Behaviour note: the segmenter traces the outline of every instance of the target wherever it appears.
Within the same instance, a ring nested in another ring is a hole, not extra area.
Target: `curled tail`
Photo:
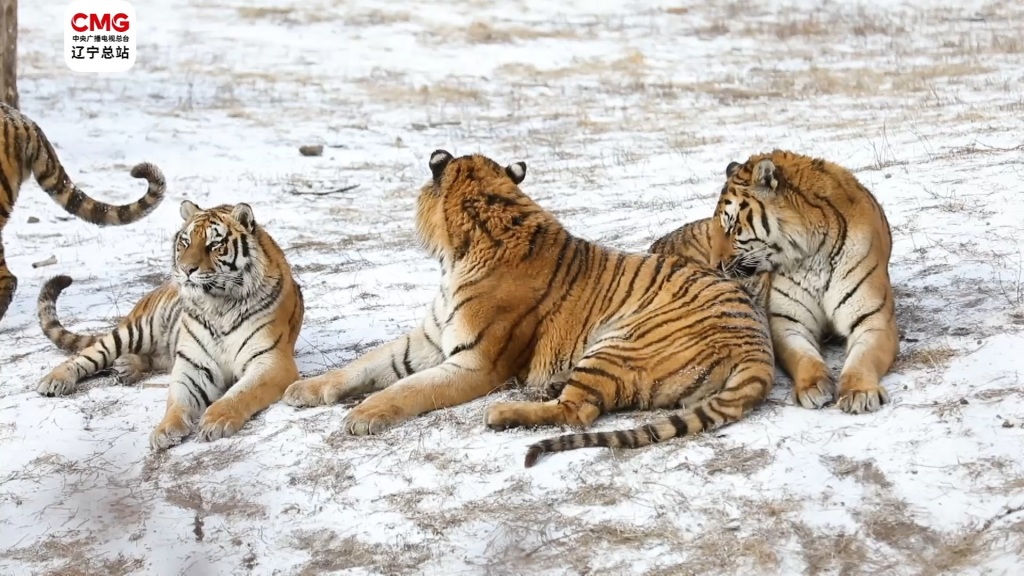
[[[542,440],[529,446],[524,463],[527,468],[532,467],[543,454],[595,447],[634,449],[666,441],[672,438],[690,436],[714,429],[739,420],[751,409],[766,398],[771,388],[774,375],[774,367],[770,356],[768,362],[751,364],[746,370],[741,369],[731,376],[723,389],[694,407],[630,430],[620,430],[604,432],[587,432],[563,435]]]
[[[46,336],[60,349],[69,353],[77,353],[97,342],[102,337],[98,335],[86,335],[74,333],[66,329],[61,322],[56,311],[56,302],[62,291],[72,284],[73,280],[69,276],[60,275],[51,278],[45,283],[39,294],[37,308],[37,313],[41,328]]]
[[[40,187],[47,192],[52,199],[69,213],[91,223],[99,225],[124,225],[140,220],[156,208],[163,199],[166,188],[164,176],[159,168],[149,163],[141,163],[134,166],[131,171],[131,175],[136,178],[145,179],[148,183],[147,192],[138,200],[130,204],[114,205],[95,200],[80,189],[72,182],[58,158],[55,151],[41,129],[33,124],[36,143],[34,157],[30,157],[32,170]],[[26,148],[30,151],[34,148],[30,142]]]

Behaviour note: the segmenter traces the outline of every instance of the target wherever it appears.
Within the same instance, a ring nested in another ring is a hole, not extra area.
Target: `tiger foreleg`
[[[294,407],[333,404],[350,397],[365,393],[384,389],[405,377],[440,364],[444,359],[441,349],[434,343],[438,340],[429,338],[422,325],[407,335],[373,349],[342,368],[333,370],[320,375],[295,382],[288,387],[282,401]]]
[[[805,408],[814,409],[823,407],[833,398],[835,387],[833,378],[829,369],[821,355],[816,335],[804,325],[786,318],[775,316],[770,321],[774,347],[776,358],[794,382],[793,395],[795,402]]]
[[[127,386],[136,384],[149,377],[157,374],[169,372],[172,364],[164,355],[138,354],[130,354],[118,358],[113,364],[111,369],[118,384]]]
[[[190,433],[205,410],[223,394],[225,387],[220,368],[197,346],[186,346],[179,349],[171,371],[171,383],[169,387],[165,415],[150,436],[151,447],[156,450],[163,450],[180,443],[182,439]]]
[[[881,383],[881,378],[889,371],[899,351],[898,330],[895,319],[891,288],[887,296],[878,300],[877,310],[857,324],[846,336],[847,357],[842,370],[839,383],[837,406],[844,411],[854,414],[872,412],[889,402],[889,395]]]
[[[61,396],[69,394],[75,391],[79,382],[89,377],[94,376],[109,368],[121,357],[125,340],[119,333],[120,328],[116,328],[113,332],[80,352],[75,356],[66,360],[43,377],[37,386],[37,392],[45,396]]]
[[[210,441],[231,436],[241,429],[248,420],[280,399],[286,388],[298,378],[298,372],[293,356],[280,350],[275,353],[264,355],[247,367],[246,371],[236,383],[218,400],[212,403],[202,416],[196,438],[202,441]]]
[[[484,396],[500,388],[510,376],[497,371],[486,363],[476,362],[465,353],[460,353],[439,365],[408,376],[397,383],[370,396],[350,411],[343,423],[346,431],[354,435],[378,434],[398,423],[431,411],[459,405]]]

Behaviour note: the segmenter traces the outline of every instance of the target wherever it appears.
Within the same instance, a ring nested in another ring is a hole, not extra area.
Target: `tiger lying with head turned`
[[[172,279],[144,296],[114,330],[105,336],[79,335],[68,332],[59,321],[55,310],[57,295],[72,282],[68,276],[55,276],[44,285],[39,298],[39,320],[47,337],[63,350],[77,354],[50,372],[38,385],[39,393],[50,396],[72,393],[80,380],[112,367],[125,383],[136,382],[150,372],[170,372],[171,378],[165,416],[150,436],[153,449],[166,449],[191,432],[198,418],[198,439],[213,440],[235,434],[252,416],[279,399],[285,388],[299,377],[293,353],[305,311],[302,295],[281,249],[259,224],[247,204],[223,205],[205,210],[186,200],[180,205],[184,225],[174,237]]]
[[[12,107],[0,102],[0,321],[4,317],[17,289],[17,279],[9,269],[6,261],[2,235],[3,230],[10,218],[22,184],[33,173],[39,185],[53,200],[71,214],[96,225],[124,225],[138,221],[148,214],[162,201],[165,191],[165,178],[157,166],[147,163],[136,164],[130,172],[133,177],[148,180],[148,190],[138,201],[124,205],[113,205],[94,200],[75,185],[68,176],[43,131],[31,120]]]
[[[776,355],[794,382],[795,401],[806,408],[819,408],[831,400],[836,387],[820,352],[820,342],[831,332],[846,338],[847,357],[840,376],[837,398],[838,408],[851,413],[872,412],[888,401],[888,395],[880,381],[894,362],[899,348],[893,293],[888,273],[892,236],[883,210],[872,194],[846,169],[827,161],[778,150],[752,156],[744,163],[731,162],[727,169],[727,182],[723,188],[713,218],[691,223],[661,238],[650,247],[651,253],[676,254],[696,244],[711,252],[710,265],[740,272],[771,271],[770,322]]]
[[[428,411],[464,403],[494,391],[514,377],[535,389],[561,391],[551,402],[497,403],[486,411],[486,424],[493,429],[545,425],[589,426],[601,413],[628,408],[682,408],[678,413],[631,431],[584,434],[542,442],[530,448],[525,464],[532,465],[541,453],[588,446],[637,447],[706,430],[737,420],[763,400],[772,386],[775,365],[765,317],[748,293],[719,273],[676,257],[618,252],[576,237],[519,189],[527,168],[522,162],[503,167],[480,154],[457,158],[439,149],[430,156],[431,181],[423,187],[417,201],[416,228],[424,247],[441,262],[441,287],[422,324],[409,334],[373,350],[343,368],[294,383],[285,393],[284,401],[295,406],[329,404],[362,392],[377,391],[348,413],[344,427],[352,434],[374,434]]]

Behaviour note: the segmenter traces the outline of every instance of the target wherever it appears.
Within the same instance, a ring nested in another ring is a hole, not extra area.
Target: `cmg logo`
[[[129,70],[135,64],[137,43],[138,23],[134,7],[127,0],[74,0],[66,7],[63,25],[64,35],[64,61],[72,71],[89,73],[122,72]]]
[[[108,13],[102,14],[90,13],[88,14],[80,12],[71,17],[71,26],[76,32],[97,31],[106,31],[127,32],[130,28],[130,20],[128,15],[124,13],[119,13],[112,15]]]

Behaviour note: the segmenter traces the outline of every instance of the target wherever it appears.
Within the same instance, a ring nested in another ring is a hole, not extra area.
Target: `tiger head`
[[[742,277],[757,273],[775,271],[789,260],[788,252],[793,243],[786,235],[789,208],[780,185],[782,174],[770,159],[755,156],[743,164],[732,162],[727,167],[727,181],[720,194],[711,227],[711,265]]]
[[[192,202],[186,200],[181,203],[180,214],[185,222],[175,236],[173,278],[184,296],[199,298],[210,296],[245,300],[259,285],[264,273],[264,260],[260,243],[256,237],[257,227],[251,207],[244,203],[233,205],[222,205],[204,210]]]
[[[482,241],[496,247],[520,235],[519,229],[529,215],[540,210],[518,187],[526,175],[526,162],[518,162],[502,167],[490,158],[477,154],[456,158],[444,150],[436,150],[429,156],[429,166],[432,176],[431,181],[424,185],[417,200],[416,222],[418,235],[422,244],[435,257],[460,260],[476,242]]]

